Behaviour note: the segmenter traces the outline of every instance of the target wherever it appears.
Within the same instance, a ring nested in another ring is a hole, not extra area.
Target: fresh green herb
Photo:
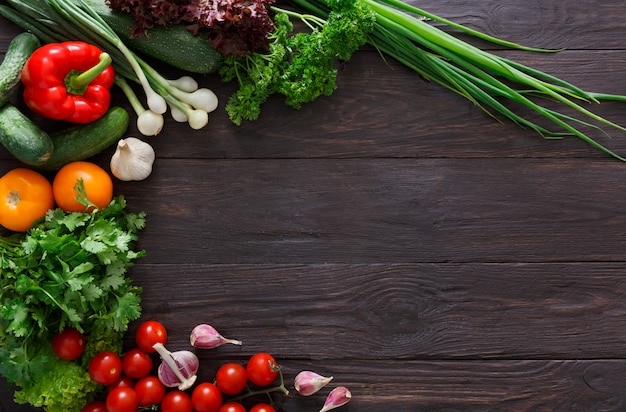
[[[67,213],[59,209],[49,210],[43,220],[26,233],[0,237],[0,360],[0,373],[19,388],[15,394],[16,402],[43,407],[49,412],[66,412],[77,411],[101,389],[89,377],[86,366],[92,356],[103,350],[121,351],[122,339],[130,321],[139,318],[141,311],[140,300],[141,288],[133,285],[126,273],[136,259],[144,255],[145,251],[134,251],[138,231],[145,227],[145,213],[127,213],[125,199],[119,195],[106,208],[86,213]],[[63,361],[55,356],[52,349],[52,337],[67,327],[74,327],[85,334],[87,343],[86,350],[78,362]]]
[[[277,13],[274,18],[275,29],[270,35],[269,53],[249,53],[242,57],[234,56],[227,57],[220,71],[223,81],[238,80],[239,88],[230,98],[226,106],[231,121],[238,125],[244,120],[254,120],[258,118],[261,106],[269,95],[276,93],[284,95],[286,104],[297,109],[304,103],[310,102],[323,95],[331,95],[336,88],[337,69],[335,65],[337,61],[346,61],[367,41],[367,35],[373,28],[375,16],[372,11],[359,1],[349,0],[337,0],[333,11],[324,19],[308,14],[302,14],[278,8],[271,8]],[[297,18],[309,26],[311,33],[303,32],[292,34],[293,26],[289,17]]]

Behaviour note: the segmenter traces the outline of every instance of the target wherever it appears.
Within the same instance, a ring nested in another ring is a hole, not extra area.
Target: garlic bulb
[[[111,173],[117,178],[124,181],[140,180],[144,180],[151,174],[153,165],[155,158],[155,152],[151,145],[139,139],[132,137],[119,140],[116,151],[113,155],[110,162]]]
[[[152,346],[161,357],[162,361],[158,368],[158,379],[167,387],[178,387],[179,390],[183,391],[191,388],[197,379],[197,374],[199,367],[199,358],[192,352],[184,350],[173,352],[168,351],[161,343],[157,343]]]

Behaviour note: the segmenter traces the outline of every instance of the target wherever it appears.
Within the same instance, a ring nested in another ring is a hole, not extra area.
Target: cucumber
[[[154,58],[179,69],[198,74],[208,74],[217,72],[222,64],[223,60],[222,54],[209,44],[208,36],[200,34],[196,36],[189,31],[184,24],[177,24],[165,26],[156,25],[147,31],[146,35],[140,38],[130,38],[134,20],[130,15],[113,11],[106,5],[104,0],[81,0],[100,16],[131,50]]]
[[[57,170],[70,162],[87,159],[101,152],[115,143],[124,135],[129,126],[130,117],[127,111],[120,107],[111,107],[102,117],[95,121],[84,125],[75,126],[65,130],[52,134],[51,139],[54,146],[54,150],[51,157],[45,162],[37,166],[40,169],[50,171]]]
[[[36,49],[40,47],[40,41],[36,36],[28,32],[23,32],[14,37],[10,43],[0,66],[0,107],[4,106],[17,91],[20,85],[20,78],[21,72],[27,60]]]
[[[0,110],[0,143],[16,158],[26,164],[32,166],[38,166],[46,162],[52,155],[54,148],[50,135],[43,131],[17,108],[9,103],[6,103]]]

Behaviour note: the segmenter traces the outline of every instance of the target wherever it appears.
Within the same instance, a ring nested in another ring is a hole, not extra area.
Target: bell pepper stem
[[[87,86],[107,68],[112,62],[111,56],[107,53],[102,52],[99,57],[99,62],[94,66],[87,70],[82,72],[72,70],[67,76],[65,80],[66,86],[69,91],[74,94],[82,94]]]

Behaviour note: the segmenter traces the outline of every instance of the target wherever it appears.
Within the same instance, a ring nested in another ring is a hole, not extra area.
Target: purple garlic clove
[[[217,330],[210,325],[206,324],[200,324],[193,328],[190,337],[190,342],[193,347],[204,349],[211,349],[216,348],[224,344],[229,344],[242,345],[242,342],[238,340],[224,338]]]
[[[302,371],[295,377],[294,384],[295,388],[300,395],[305,396],[309,396],[317,392],[331,381],[334,377],[325,377],[311,371]]]
[[[322,409],[318,412],[326,412],[346,404],[351,400],[351,392],[345,387],[341,386],[332,390],[329,394]]]
[[[161,357],[162,361],[158,368],[158,376],[160,381],[167,387],[176,387],[183,391],[193,386],[197,378],[197,372],[199,368],[199,360],[193,352],[187,351],[182,351],[170,352],[160,343],[156,343],[153,347]]]

